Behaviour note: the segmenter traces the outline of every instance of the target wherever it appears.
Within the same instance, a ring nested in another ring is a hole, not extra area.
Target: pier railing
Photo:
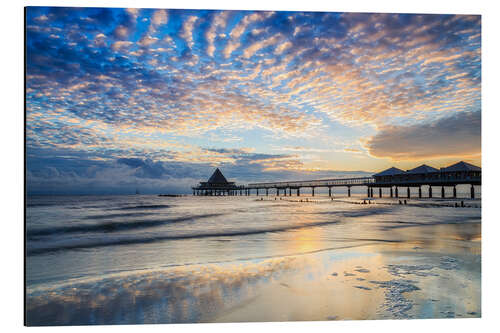
[[[274,188],[288,188],[311,187],[318,187],[351,186],[366,186],[374,183],[375,179],[372,177],[359,177],[357,178],[349,178],[327,179],[314,180],[300,181],[288,181],[274,182],[252,183],[248,184],[247,187],[249,189],[254,189],[261,188],[259,189]]]

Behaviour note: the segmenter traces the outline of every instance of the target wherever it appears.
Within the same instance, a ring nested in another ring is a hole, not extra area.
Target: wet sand
[[[320,253],[303,258],[303,269],[276,280],[260,290],[253,299],[216,317],[216,322],[232,322],[332,320],[456,318],[481,317],[480,298],[480,260],[477,254],[479,243],[476,239],[469,247],[443,253],[442,248],[437,252],[424,250],[421,244],[407,244],[366,246],[355,252],[348,250]]]

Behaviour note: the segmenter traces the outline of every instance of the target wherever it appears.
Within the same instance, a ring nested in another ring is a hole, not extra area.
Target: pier
[[[406,171],[393,167],[375,174],[370,177],[322,179],[312,180],[269,182],[250,183],[246,185],[237,186],[233,183],[227,183],[222,188],[220,183],[210,187],[210,182],[202,183],[197,187],[193,187],[193,195],[220,195],[222,189],[223,195],[236,195],[249,196],[253,194],[257,195],[294,196],[300,196],[302,188],[311,188],[311,196],[315,196],[315,190],[319,188],[327,188],[329,198],[336,194],[339,188],[350,197],[352,187],[366,186],[367,190],[367,197],[372,199],[376,195],[383,198],[383,189],[389,189],[388,194],[390,198],[411,198],[411,189],[418,189],[418,198],[431,198],[436,197],[445,198],[446,188],[452,188],[452,199],[457,197],[456,185],[470,185],[470,198],[475,198],[475,186],[481,186],[481,168],[462,161],[441,169],[434,168],[425,164]],[[428,186],[427,194],[422,190],[422,186]],[[437,190],[434,195],[433,188]]]

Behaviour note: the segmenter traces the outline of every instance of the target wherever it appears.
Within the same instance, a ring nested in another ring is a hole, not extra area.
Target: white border
[[[23,88],[23,6],[78,6],[111,7],[237,9],[255,9],[278,10],[424,13],[483,14],[482,26],[483,32],[482,54],[483,120],[482,136],[483,166],[483,248],[482,319],[387,321],[296,322],[289,323],[219,324],[119,326],[75,327],[69,328],[76,331],[109,332],[130,332],[134,330],[188,332],[252,332],[258,330],[272,330],[328,332],[339,330],[358,332],[379,332],[394,331],[415,332],[444,330],[456,332],[469,331],[492,331],[498,324],[496,320],[499,313],[498,266],[500,220],[496,208],[500,186],[497,168],[500,164],[497,142],[500,142],[498,126],[500,122],[498,98],[500,86],[498,64],[500,60],[498,31],[500,19],[495,1],[421,0],[415,1],[389,0],[365,1],[355,0],[331,1],[309,0],[305,1],[287,0],[277,1],[255,0],[248,2],[213,0],[208,2],[187,0],[162,1],[144,0],[139,1],[125,0],[91,0],[41,1],[4,2],[0,11],[2,28],[1,50],[2,80],[1,127],[2,143],[2,176],[1,207],[2,263],[1,326],[9,331],[26,330],[23,326],[23,234],[23,101],[24,97]],[[67,331],[68,327],[52,328],[28,328],[32,330]]]

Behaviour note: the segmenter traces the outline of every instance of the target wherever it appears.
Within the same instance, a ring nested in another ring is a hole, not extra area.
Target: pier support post
[[[348,197],[352,196],[351,195],[351,188],[352,187],[348,186]],[[372,194],[373,196],[373,193]]]
[[[390,190],[390,197],[393,198],[393,188],[391,185]]]
[[[268,196],[268,188],[266,188],[266,196]]]
[[[395,190],[395,197],[398,198],[398,188],[396,185]]]
[[[367,197],[370,197],[370,187],[367,187]]]
[[[410,187],[407,187],[407,198],[410,198]]]
[[[285,198],[287,195],[287,189],[285,188],[283,190]]]
[[[380,186],[379,191],[379,198],[383,197],[382,196],[382,189]]]
[[[276,196],[279,196],[279,188],[276,188]]]
[[[300,188],[297,188],[297,196],[300,196]]]
[[[445,198],[445,190],[443,185],[441,188],[441,198]]]
[[[475,186],[471,185],[470,193],[471,195],[471,199],[474,199],[475,198],[475,194],[474,187]]]
[[[259,190],[257,187],[256,192],[256,196],[260,195],[259,194]]]
[[[332,196],[331,189],[333,188],[329,187],[328,188],[329,193],[328,191],[329,195],[330,198]]]
[[[291,192],[292,192],[291,186],[289,189],[289,196],[292,196]]]
[[[315,187],[311,187],[312,191],[312,196],[315,196]]]
[[[419,196],[419,198],[422,198],[422,190],[420,185],[418,190]]]
[[[456,186],[454,184],[453,189],[453,198],[456,198],[457,196]]]
[[[370,195],[373,199],[374,196],[373,189],[373,186],[370,190]]]
[[[433,197],[432,192],[432,187],[433,186],[429,185],[429,198],[432,198]]]

